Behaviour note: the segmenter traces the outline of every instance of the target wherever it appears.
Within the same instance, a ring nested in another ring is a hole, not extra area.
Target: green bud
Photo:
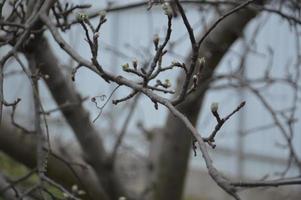
[[[125,71],[129,69],[129,64],[127,63],[122,65],[122,69]]]
[[[88,15],[84,13],[77,13],[76,19],[79,21],[83,21],[87,19],[88,19]]]

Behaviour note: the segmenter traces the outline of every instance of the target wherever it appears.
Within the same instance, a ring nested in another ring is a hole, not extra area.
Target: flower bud
[[[81,190],[79,190],[78,193],[78,195],[85,195],[87,193],[85,191]]]
[[[63,197],[65,198],[69,198],[70,197],[69,194],[65,193],[63,193]]]
[[[213,102],[211,105],[211,112],[217,112],[218,110],[219,105],[218,102]]]
[[[203,57],[199,58],[197,59],[199,60],[197,60],[200,65],[204,65],[205,63],[205,58]]]
[[[198,76],[197,75],[193,75],[193,77],[192,78],[194,83],[196,84],[198,80]]]
[[[164,10],[164,14],[168,16],[169,17],[171,17],[173,13],[173,11],[169,3],[166,2],[162,4],[162,9]]]
[[[76,185],[72,185],[72,188],[71,188],[73,192],[76,192],[78,190],[78,186]]]
[[[87,18],[88,20],[88,15],[84,13],[77,13],[76,19],[81,22],[82,21],[86,20]]]
[[[45,74],[44,77],[46,80],[50,78],[50,75],[49,74]]]
[[[127,63],[122,65],[122,69],[125,71],[129,69],[129,64]]]
[[[169,79],[165,79],[164,84],[166,87],[167,88],[171,87],[171,83]]]

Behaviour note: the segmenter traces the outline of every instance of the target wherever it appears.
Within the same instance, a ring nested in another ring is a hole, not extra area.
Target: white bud
[[[162,9],[164,10],[164,14],[170,17],[172,16],[173,12],[171,7],[169,3],[166,2],[162,4]]]
[[[83,21],[87,19],[88,19],[88,15],[84,13],[77,13],[77,16],[76,17],[78,21]]]
[[[45,74],[44,77],[45,79],[49,79],[50,77],[50,75],[49,74]]]
[[[198,78],[198,76],[197,75],[193,75],[193,77],[192,77],[194,82],[197,82]]]
[[[69,194],[65,193],[63,193],[63,197],[65,198],[69,198]]]
[[[78,190],[78,186],[76,185],[72,185],[72,188],[71,188],[73,192],[77,191]]]
[[[217,112],[218,111],[219,103],[217,102],[213,102],[211,105],[211,111],[213,112]]]
[[[198,62],[200,65],[204,65],[205,63],[205,58],[203,56],[202,58],[198,58]]]
[[[30,35],[30,39],[34,39],[35,38],[35,34],[31,33]]]
[[[78,195],[82,195],[86,194],[86,192],[82,190],[79,190],[78,193]]]
[[[127,200],[125,199],[127,198],[122,196],[117,199],[119,200]]]

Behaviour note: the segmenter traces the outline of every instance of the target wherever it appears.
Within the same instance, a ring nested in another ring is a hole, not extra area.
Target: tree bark
[[[119,196],[127,196],[126,191],[116,176],[113,167],[107,164],[107,154],[104,148],[102,140],[100,136],[91,123],[88,112],[84,108],[81,103],[81,98],[71,83],[71,77],[70,81],[65,77],[59,63],[48,42],[43,36],[37,36],[27,47],[24,52],[28,59],[34,59],[42,73],[48,77],[44,79],[52,95],[58,106],[69,104],[73,105],[61,110],[65,118],[72,129],[81,147],[85,161],[91,165],[95,171],[97,177],[107,194],[107,197],[102,199],[118,199]]]

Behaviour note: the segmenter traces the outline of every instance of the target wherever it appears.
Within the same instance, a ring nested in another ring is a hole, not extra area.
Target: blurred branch
[[[50,32],[57,44],[78,64],[72,73],[72,80],[80,67],[85,67],[91,70],[107,83],[118,84],[111,94],[121,86],[129,87],[132,92],[123,98],[113,101],[113,105],[127,100],[141,93],[145,94],[154,104],[156,110],[161,104],[170,111],[165,128],[161,137],[161,144],[155,165],[156,166],[153,176],[156,181],[153,188],[154,199],[159,200],[171,199],[176,200],[181,198],[191,144],[191,139],[197,142],[211,178],[225,191],[236,199],[241,199],[237,194],[237,186],[225,177],[215,168],[207,150],[207,143],[213,147],[216,134],[227,120],[244,106],[244,101],[234,111],[222,119],[216,109],[211,110],[217,122],[215,128],[206,139],[195,127],[204,97],[213,79],[213,75],[220,61],[228,51],[231,45],[237,40],[249,21],[255,17],[258,10],[263,9],[264,0],[249,0],[235,4],[230,2],[231,9],[223,14],[224,8],[216,10],[221,14],[204,32],[201,37],[196,38],[192,27],[182,6],[182,2],[176,0],[171,2],[172,6],[168,3],[163,3],[162,7],[167,18],[167,28],[165,36],[161,45],[159,36],[154,38],[155,53],[147,70],[144,66],[139,66],[137,61],[132,61],[132,67],[128,64],[122,65],[123,71],[138,77],[141,81],[138,81],[107,71],[98,60],[99,40],[99,30],[106,21],[104,12],[98,13],[99,21],[96,26],[90,20],[91,15],[79,13],[75,23],[80,23],[84,32],[92,55],[90,60],[82,56],[66,42],[59,30],[66,31],[74,22],[68,23],[68,17],[74,10],[88,7],[87,5],[69,6],[67,2],[64,9],[60,2],[52,1],[39,2],[29,1],[28,8],[29,12],[25,13],[22,3],[12,2],[13,8],[11,18],[16,15],[16,22],[25,22],[25,26],[19,26],[15,23],[5,22],[0,24],[8,34],[20,32],[9,42],[15,46],[0,60],[0,122],[1,124],[2,106],[8,104],[4,101],[3,92],[3,69],[5,64],[10,57],[15,56],[17,51],[21,50],[29,61],[34,61],[35,66],[41,70],[42,75],[53,97],[73,131],[82,149],[84,160],[92,166],[97,177],[99,189],[97,197],[105,200],[114,199],[124,196],[130,199],[134,199],[136,195],[128,192],[115,171],[114,164],[118,149],[121,144],[134,109],[134,105],[130,111],[115,144],[111,155],[106,152],[102,139],[97,131],[90,122],[89,114],[83,107],[81,98],[66,77],[61,69],[57,58],[51,49],[49,41],[42,34],[45,26]],[[176,11],[174,5],[176,6],[188,33],[191,46],[191,55],[187,60],[189,67],[176,61],[162,69],[162,61],[167,52],[166,46],[169,42],[172,31],[172,18]],[[292,125],[294,118],[294,111],[290,117],[286,117],[289,131],[278,118],[277,114],[260,93],[249,85],[251,92],[256,94],[268,111],[286,139],[290,150],[290,158],[294,158],[301,168],[301,165],[291,141],[293,136]],[[179,79],[178,89],[176,98],[171,101],[164,96],[156,93],[173,93],[169,79],[164,82],[157,80],[157,84],[153,86],[147,85],[162,72],[173,68],[178,66],[184,70]],[[36,132],[42,134],[40,114],[43,114],[46,126],[45,113],[37,95],[35,95],[35,108]],[[68,193],[67,189],[41,173],[40,179]],[[24,192],[21,196],[25,196],[36,190],[42,191],[41,184],[37,184]],[[111,11],[125,9],[142,5],[138,3],[120,7],[108,7]],[[273,11],[290,22],[299,23],[284,14]],[[41,160],[37,154],[32,160],[38,160],[38,170],[41,171]],[[35,143],[42,152],[41,142],[35,137]],[[54,24],[49,11],[50,7],[57,24]],[[99,107],[95,101],[96,106],[101,111],[111,98],[108,98],[103,107]],[[11,155],[12,147],[4,147]],[[13,113],[18,102],[13,105]],[[150,1],[150,7],[156,2]],[[33,86],[37,88],[37,79]],[[295,93],[295,103],[297,100],[297,93]],[[254,9],[251,4],[260,8]],[[175,173],[175,165],[179,168]],[[62,156],[53,156],[57,159]],[[68,164],[69,171],[73,172]]]
[[[102,140],[99,136],[99,134],[94,128],[89,119],[89,114],[82,105],[78,105],[81,99],[75,89],[71,84],[71,79],[69,82],[63,74],[59,66],[58,61],[52,50],[51,50],[47,40],[42,37],[37,37],[30,48],[32,48],[32,55],[25,54],[28,56],[33,56],[37,63],[44,63],[39,65],[39,68],[44,75],[48,75],[49,78],[44,79],[53,97],[59,106],[68,102],[77,106],[63,109],[62,112],[68,122],[73,130],[79,142],[84,153],[84,158],[94,169],[100,182],[101,182],[107,193],[111,195],[119,195],[123,190],[112,168],[107,166],[107,154],[104,148]],[[39,46],[34,44],[39,43]]]
[[[18,197],[20,192],[16,187],[12,187],[10,183],[5,179],[4,175],[0,173],[0,193],[1,197],[2,197],[8,200],[15,200],[17,196]]]
[[[67,188],[71,188],[71,186],[75,184],[81,187],[86,191],[87,195],[83,199],[97,199],[102,197],[104,192],[98,182],[94,170],[87,164],[76,164],[79,163],[84,163],[81,157],[77,152],[79,151],[72,146],[68,145],[67,149],[65,144],[60,146],[58,141],[53,141],[52,150],[50,153],[48,160],[47,172],[46,175]],[[16,160],[30,168],[35,169],[36,165],[36,146],[37,138],[33,134],[25,135],[19,132],[14,129],[10,128],[3,124],[0,129],[0,150]],[[18,144],[22,143],[22,145]]]
[[[112,165],[114,165],[114,163],[115,162],[117,157],[118,149],[120,149],[120,147],[127,131],[127,129],[129,125],[129,123],[132,118],[134,114],[135,109],[137,106],[137,105],[140,95],[137,95],[131,105],[129,109],[128,115],[127,115],[120,132],[118,136],[117,137],[115,144],[113,146],[113,150],[111,154],[111,158],[110,158],[112,163],[113,163]]]
[[[299,177],[296,177],[292,178],[284,178],[272,180],[260,181],[255,181],[249,182],[245,181],[239,182],[232,182],[231,185],[238,187],[254,188],[255,187],[276,187],[288,185],[301,185],[301,178]]]
[[[3,194],[8,190],[14,187],[19,183],[24,181],[30,177],[35,173],[36,173],[37,170],[34,168],[24,175],[20,177],[16,180],[12,181],[4,187],[1,187],[0,192],[0,194]]]

